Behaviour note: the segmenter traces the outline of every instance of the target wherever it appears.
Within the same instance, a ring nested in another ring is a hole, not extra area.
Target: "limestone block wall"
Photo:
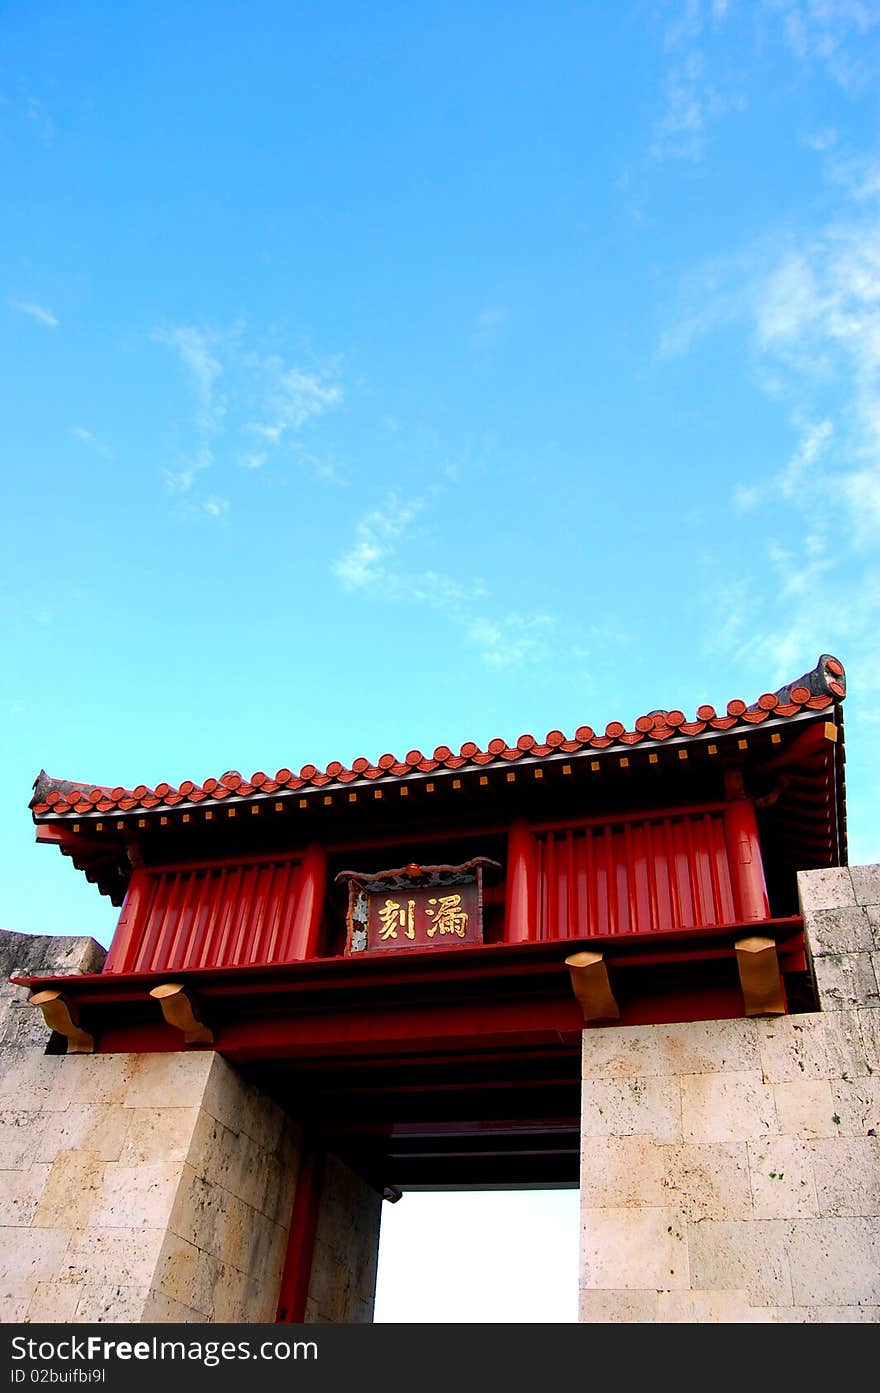
[[[41,1013],[28,1005],[26,993],[9,982],[9,977],[45,974],[79,974],[101,972],[107,952],[92,938],[71,936],[29,935],[0,929],[0,1052],[8,1055],[11,1051],[44,1052],[47,1044],[47,1032]]]
[[[276,1107],[243,1083],[224,1061],[208,1051],[189,1054],[35,1056],[11,1072],[0,1055],[0,1320],[21,1322],[266,1321],[274,1318],[296,1172],[296,1133]]]
[[[42,1017],[5,978],[17,972],[99,971],[104,951],[91,940],[3,934],[0,938],[3,983],[0,998],[0,1322],[268,1321],[274,1317],[296,1176],[298,1130],[271,1101],[210,1050],[159,1054],[45,1054],[48,1037]]]
[[[582,1227],[580,1316],[586,1322],[875,1322],[880,1320],[880,955],[880,866],[801,873],[798,884],[821,1010],[798,1015],[584,1031],[583,1047],[581,1211]]]
[[[94,940],[0,933],[0,1322],[248,1323],[274,1322],[301,1155],[301,1129],[281,1108],[210,1049],[149,1054],[47,1054],[49,1038],[41,1013],[28,1005],[26,993],[8,983],[8,976],[101,971],[105,952]],[[306,1321],[367,1322],[372,1320],[382,1199],[337,1157],[329,1156],[325,1168]]]
[[[327,1157],[321,1191],[321,1205],[305,1315],[305,1322],[370,1323],[373,1318],[378,1258],[379,1235],[383,1198],[349,1167],[333,1155]]]
[[[275,1317],[298,1168],[300,1129],[257,1088],[245,1082],[219,1055],[203,1054],[209,1065],[153,1274],[140,1319],[146,1322],[228,1323],[271,1322]],[[176,1059],[189,1060],[193,1056],[175,1055]]]

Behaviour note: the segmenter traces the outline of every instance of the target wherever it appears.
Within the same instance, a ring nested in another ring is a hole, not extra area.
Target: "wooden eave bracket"
[[[93,1053],[95,1041],[93,1036],[79,1025],[74,1014],[74,1009],[59,990],[42,990],[29,995],[28,1004],[41,1010],[45,1023],[50,1030],[62,1035],[67,1039],[67,1053]]]
[[[582,951],[567,957],[565,962],[570,974],[573,991],[582,1008],[585,1022],[620,1019],[620,1010],[612,991],[607,966],[601,953]]]
[[[735,950],[746,1016],[784,1015],[787,1011],[784,986],[779,967],[777,948],[774,939],[761,936],[749,936],[736,941]]]
[[[187,1044],[200,1043],[212,1043],[214,1039],[213,1031],[200,1019],[194,995],[181,983],[164,983],[150,990],[149,995],[159,1002],[165,1021],[170,1025],[181,1031]]]

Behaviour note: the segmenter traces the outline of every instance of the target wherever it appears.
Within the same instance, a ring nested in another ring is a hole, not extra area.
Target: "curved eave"
[[[331,778],[320,784],[216,792],[199,799],[104,811],[98,803],[84,804],[82,810],[58,812],[58,804],[33,807],[38,841],[55,844],[113,903],[121,905],[143,836],[168,828],[185,837],[196,827],[248,819],[258,813],[264,823],[274,817],[313,816],[326,831],[339,811],[364,813],[407,792],[411,817],[419,807],[426,824],[443,798],[476,797],[487,783],[503,793],[541,779],[545,788],[559,782],[655,778],[658,768],[670,776],[684,760],[692,767],[723,762],[738,764],[771,781],[777,768],[784,774],[778,812],[795,856],[798,835],[805,840],[800,868],[846,863],[843,708],[830,697],[815,696],[795,710],[785,712],[745,712],[722,729],[712,725],[699,731],[673,730],[661,740],[608,740],[605,745],[567,748],[573,741],[545,753],[523,750],[448,768],[407,768],[405,775],[388,772],[353,779]]]

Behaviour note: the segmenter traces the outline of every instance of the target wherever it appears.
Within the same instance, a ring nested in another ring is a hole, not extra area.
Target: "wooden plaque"
[[[482,879],[484,867],[499,868],[497,863],[484,858],[476,858],[459,866],[423,866],[412,863],[403,868],[370,873],[345,871],[336,876],[336,880],[349,882],[346,953],[389,952],[482,943]]]

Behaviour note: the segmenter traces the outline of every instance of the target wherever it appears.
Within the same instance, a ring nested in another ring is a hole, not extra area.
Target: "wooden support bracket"
[[[780,1015],[787,1013],[784,984],[780,972],[776,945],[773,939],[760,936],[751,936],[738,940],[735,944],[737,963],[747,1016]]]
[[[212,1043],[214,1039],[213,1031],[200,1019],[194,996],[180,983],[164,983],[152,989],[149,994],[154,999],[158,1001],[166,1022],[182,1032],[186,1043]]]
[[[583,1010],[584,1022],[619,1019],[620,1011],[612,991],[607,966],[601,953],[582,951],[567,957],[565,962],[569,969],[573,991]]]
[[[94,1037],[88,1032],[81,1028],[75,1019],[70,1004],[58,990],[42,990],[28,996],[28,1004],[41,1010],[47,1027],[67,1038],[67,1053],[92,1053],[94,1049]]]

